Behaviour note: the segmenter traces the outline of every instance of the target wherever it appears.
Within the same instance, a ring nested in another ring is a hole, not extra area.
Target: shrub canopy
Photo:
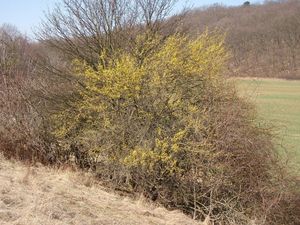
[[[141,35],[136,38],[136,50],[129,53],[124,50],[116,51],[113,57],[108,57],[105,52],[101,52],[98,68],[94,68],[79,60],[74,61],[74,71],[80,84],[78,96],[68,108],[54,115],[53,119],[56,125],[55,134],[61,141],[61,145],[75,153],[82,167],[89,166],[96,170],[99,176],[122,188],[142,192],[147,196],[169,207],[180,208],[189,213],[193,213],[195,218],[204,218],[207,214],[222,221],[232,220],[239,224],[247,224],[253,215],[264,217],[269,208],[261,203],[274,198],[264,191],[272,188],[275,183],[274,170],[276,161],[269,131],[257,124],[255,112],[250,105],[239,99],[234,90],[220,75],[228,55],[223,43],[223,36],[206,32],[193,41],[184,36],[174,35],[164,39],[157,35],[151,38]]]

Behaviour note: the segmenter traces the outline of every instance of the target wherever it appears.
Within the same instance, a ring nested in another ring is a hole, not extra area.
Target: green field
[[[253,102],[257,104],[259,114],[265,119],[272,122],[275,125],[278,136],[277,140],[283,146],[277,148],[280,148],[282,153],[288,153],[284,154],[295,168],[300,169],[300,81],[293,81],[274,79],[236,79],[237,86],[241,94],[250,98]]]

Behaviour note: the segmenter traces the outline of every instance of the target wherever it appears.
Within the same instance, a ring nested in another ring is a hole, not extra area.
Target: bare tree
[[[129,48],[134,36],[147,30],[153,33],[159,32],[161,23],[170,12],[176,0],[84,0],[63,0],[62,5],[57,5],[53,12],[47,13],[45,21],[42,22],[40,31],[37,35],[42,42],[61,51],[63,54],[71,59],[77,58],[85,61],[95,69],[99,61],[99,54],[104,51],[109,55],[115,50],[119,48]]]

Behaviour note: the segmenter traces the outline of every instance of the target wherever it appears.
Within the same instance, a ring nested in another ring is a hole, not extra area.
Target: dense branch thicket
[[[120,0],[64,0],[54,11],[50,12],[39,33],[40,43],[30,45],[22,36],[1,32],[0,57],[1,75],[0,110],[0,147],[7,155],[33,161],[50,162],[67,162],[72,159],[81,169],[91,169],[106,185],[133,193],[141,193],[166,207],[180,209],[197,219],[209,221],[215,224],[299,224],[299,195],[296,191],[296,181],[291,182],[275,151],[271,129],[259,120],[252,105],[238,97],[234,87],[221,75],[225,70],[229,54],[226,49],[227,40],[221,33],[205,31],[196,37],[176,33],[173,29],[164,29],[166,25],[174,24],[171,20],[165,24],[165,19],[173,4],[174,0],[138,0],[134,1]]]
[[[0,28],[0,108],[0,147],[6,157],[15,157],[24,160],[44,160],[46,156],[44,143],[40,137],[44,134],[40,128],[42,125],[42,119],[36,110],[35,106],[31,102],[31,89],[34,85],[33,75],[36,69],[35,63],[31,57],[33,50],[27,40],[13,27],[7,25]]]
[[[235,7],[227,7],[220,5],[216,5],[206,8],[193,10],[188,13],[183,23],[187,33],[192,34],[196,36],[208,27],[221,30],[227,33],[226,44],[231,51],[232,55],[230,62],[230,76],[270,77],[294,79],[300,79],[300,2],[297,0],[284,0],[282,1],[269,1],[261,5],[254,5]]]
[[[53,116],[53,120],[56,125],[55,133],[62,148],[80,156],[80,166],[93,168],[99,177],[118,188],[141,193],[171,208],[179,208],[199,219],[203,219],[208,216],[217,224],[248,224],[254,221],[259,224],[278,224],[281,220],[294,225],[295,218],[289,216],[281,218],[282,214],[272,210],[282,202],[282,183],[280,170],[270,132],[266,127],[257,125],[256,115],[251,106],[238,98],[234,90],[220,75],[227,57],[221,36],[205,33],[195,40],[176,35],[168,37],[162,44],[160,36],[147,43],[143,42],[144,46],[153,45],[157,48],[141,62],[136,56],[124,51],[119,51],[111,58],[102,53],[101,57],[106,59],[106,65],[99,63],[97,70],[80,60],[74,60],[74,68],[84,87],[80,86],[79,98],[69,107]],[[144,40],[143,35],[136,38]]]

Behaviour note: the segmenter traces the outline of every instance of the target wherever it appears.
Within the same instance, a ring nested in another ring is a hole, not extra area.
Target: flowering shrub
[[[136,49],[132,51],[116,51],[113,57],[109,57],[102,51],[97,69],[90,67],[83,61],[74,60],[74,70],[80,83],[79,96],[70,107],[52,116],[56,126],[54,132],[60,140],[61,146],[81,152],[89,167],[95,169],[100,177],[119,187],[134,191],[138,191],[168,207],[181,209],[197,218],[203,219],[208,215],[212,218],[226,223],[247,224],[256,216],[259,220],[266,217],[270,209],[265,203],[277,201],[271,193],[276,185],[277,162],[269,130],[257,124],[255,112],[250,105],[237,97],[234,89],[220,75],[228,55],[223,45],[223,37],[206,33],[194,40],[178,35],[171,36],[164,40],[158,36],[150,38],[138,36]]]

